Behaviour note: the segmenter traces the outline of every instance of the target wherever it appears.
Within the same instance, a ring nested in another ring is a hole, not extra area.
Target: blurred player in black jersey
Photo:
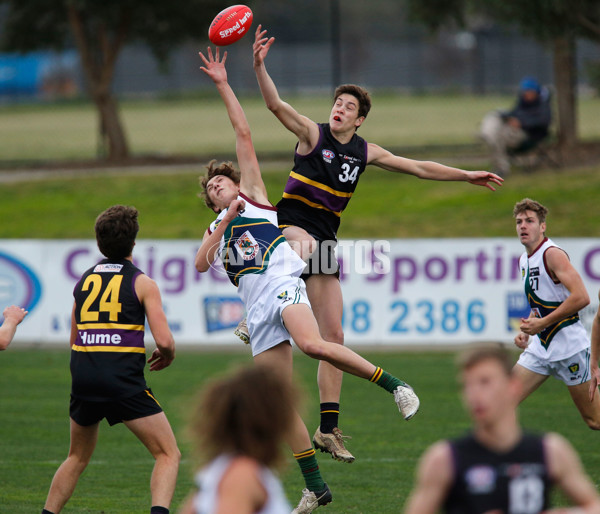
[[[293,170],[290,174],[281,200],[277,205],[280,228],[286,238],[303,259],[309,262],[304,276],[308,297],[312,305],[323,338],[343,345],[344,337],[342,327],[342,295],[339,281],[338,264],[334,254],[342,212],[346,208],[367,165],[373,165],[389,171],[413,175],[422,179],[445,181],[464,181],[494,190],[494,185],[501,185],[503,179],[497,175],[483,171],[470,172],[429,161],[416,161],[398,156],[373,143],[368,143],[355,133],[368,115],[371,105],[369,93],[361,87],[350,84],[339,86],[334,93],[334,103],[327,123],[318,124],[299,113],[279,97],[275,84],[267,72],[264,61],[275,38],[268,38],[259,24],[256,31],[254,46],[254,67],[261,91],[267,106],[285,127],[297,137]],[[318,380],[321,403],[321,423],[314,436],[315,445],[340,460],[351,463],[355,458],[344,447],[341,432],[337,426],[342,373],[326,362],[320,362]]]
[[[600,513],[600,496],[584,471],[576,452],[567,440],[555,433],[536,435],[523,432],[516,416],[522,387],[519,377],[514,373],[512,360],[505,350],[497,346],[482,346],[468,351],[461,356],[461,372],[463,399],[473,421],[473,431],[460,439],[440,441],[431,446],[423,456],[419,466],[416,486],[407,504],[406,514],[432,514],[442,511],[448,514],[492,514],[587,513]],[[554,485],[561,489],[578,508],[549,510],[550,488]]]
[[[174,341],[163,310],[160,292],[155,282],[132,264],[132,252],[139,228],[136,208],[116,205],[99,214],[95,225],[96,237],[99,249],[106,258],[85,272],[75,287],[70,339],[72,384],[70,410],[70,444],[69,455],[54,475],[43,513],[59,513],[70,498],[81,474],[89,462],[96,445],[100,421],[105,417],[111,426],[123,422],[148,449],[156,461],[150,482],[152,499],[151,514],[168,514],[176,482],[180,455],[172,429],[160,405],[145,382],[144,373],[145,362],[144,327],[147,320],[157,347],[148,360],[150,371],[162,370],[172,363],[175,353]]]

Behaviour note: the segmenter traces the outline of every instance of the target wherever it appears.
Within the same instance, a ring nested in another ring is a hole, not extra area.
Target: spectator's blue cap
[[[520,91],[531,90],[533,90],[539,93],[541,91],[541,87],[539,83],[535,78],[530,77],[526,77],[521,81],[520,86]]]

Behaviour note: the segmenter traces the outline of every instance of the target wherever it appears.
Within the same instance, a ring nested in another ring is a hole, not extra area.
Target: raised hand
[[[472,184],[486,187],[493,191],[496,190],[493,184],[500,186],[502,186],[504,179],[498,175],[490,172],[480,171],[475,172],[471,172],[468,182]]]
[[[227,51],[225,51],[221,60],[220,55],[220,50],[217,46],[214,57],[211,47],[207,47],[207,58],[201,51],[199,54],[204,64],[205,65],[199,68],[205,73],[216,83],[223,82],[227,82],[227,74],[225,66],[227,55]]]
[[[262,65],[266,56],[267,56],[270,47],[275,40],[274,37],[269,38],[265,36],[267,32],[266,30],[262,30],[262,26],[258,24],[255,34],[255,40],[253,46],[254,63],[254,67]]]

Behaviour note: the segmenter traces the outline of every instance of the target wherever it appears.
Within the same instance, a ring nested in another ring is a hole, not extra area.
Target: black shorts
[[[339,264],[335,256],[335,248],[337,245],[337,240],[329,240],[321,241],[317,240],[317,249],[312,253],[307,261],[307,265],[302,274],[301,278],[306,281],[310,276],[322,274],[327,275],[333,275],[339,279]]]
[[[92,401],[80,399],[71,396],[70,407],[70,417],[77,423],[82,426],[89,426],[97,423],[106,418],[110,426],[112,426],[123,421],[128,421],[148,416],[162,412],[162,409],[152,393],[151,389],[147,389],[130,397],[109,401]]]

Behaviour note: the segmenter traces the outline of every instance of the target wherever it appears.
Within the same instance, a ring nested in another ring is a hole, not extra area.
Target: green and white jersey
[[[562,283],[554,281],[547,269],[545,255],[547,250],[552,247],[561,248],[546,237],[538,248],[529,257],[526,252],[520,257],[520,267],[526,295],[534,316],[540,318],[547,316],[562,304],[570,294],[568,290]],[[574,314],[548,327],[537,335],[533,335],[527,350],[536,356],[549,361],[556,361],[564,359],[582,350],[590,347],[590,341],[578,314]]]
[[[246,208],[230,222],[220,242],[219,256],[228,279],[238,288],[238,293],[247,307],[258,300],[263,289],[271,282],[282,276],[300,276],[306,264],[292,249],[277,225],[277,209],[271,205],[263,205],[254,201],[241,192],[237,198],[246,201]],[[226,214],[228,209],[224,209],[209,227],[209,233],[213,232]]]

